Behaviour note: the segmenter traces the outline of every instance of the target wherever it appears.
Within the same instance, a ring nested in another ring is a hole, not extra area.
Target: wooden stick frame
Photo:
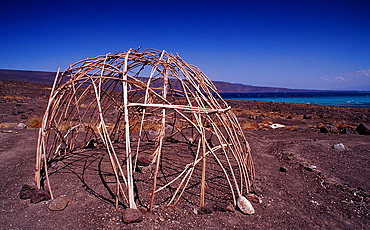
[[[155,149],[151,155],[151,163],[154,167],[149,209],[152,210],[156,195],[168,186],[176,185],[176,189],[167,205],[176,205],[187,187],[197,165],[201,164],[199,205],[204,207],[207,178],[207,159],[213,157],[223,173],[232,194],[234,205],[237,198],[250,191],[254,173],[254,169],[249,145],[235,116],[228,105],[218,93],[216,88],[206,75],[195,66],[187,64],[177,55],[152,49],[141,51],[131,49],[126,52],[88,58],[73,64],[62,73],[56,75],[39,133],[36,160],[36,170],[35,179],[38,189],[45,185],[54,199],[48,173],[49,163],[62,152],[69,153],[77,152],[94,138],[101,143],[108,155],[116,180],[117,189],[116,200],[116,209],[120,199],[127,207],[136,208],[134,186],[134,173],[137,159],[141,153],[142,143],[149,141],[151,132],[156,134],[151,139]],[[174,139],[194,147],[195,151],[190,162],[180,169],[178,175],[164,185],[158,185],[157,180],[161,165],[161,158],[171,153],[163,149],[163,144]],[[126,144],[124,149],[119,149],[114,145],[118,142]],[[124,151],[126,159],[120,159],[123,155],[117,153]],[[131,141],[135,138],[135,147]]]

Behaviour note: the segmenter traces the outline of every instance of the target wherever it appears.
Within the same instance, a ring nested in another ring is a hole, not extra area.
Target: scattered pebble
[[[336,127],[329,125],[327,125],[320,128],[320,130],[321,133],[331,133],[336,134],[340,132]]]
[[[303,119],[312,119],[313,115],[311,114],[305,114],[303,117]]]
[[[255,203],[262,203],[262,201],[257,195],[252,193],[248,193],[246,196],[246,197],[250,202]]]
[[[316,201],[312,200],[310,200],[311,203],[317,205],[318,205],[320,204]]]
[[[20,119],[24,120],[27,119],[28,119],[28,115],[27,115],[23,113],[22,113],[20,117]]]
[[[17,134],[17,132],[15,132],[12,130],[1,130],[1,133],[6,133],[13,134],[11,133]]]
[[[22,199],[30,199],[32,191],[36,189],[34,186],[28,185],[23,185],[21,190],[19,194],[21,200]]]
[[[139,156],[137,159],[137,165],[142,166],[148,166],[150,165],[150,161],[149,161],[148,157]]]
[[[97,143],[95,139],[91,139],[83,148],[84,149],[92,149],[97,147]]]
[[[345,127],[340,130],[340,134],[354,134],[355,133],[355,129],[352,127]]]
[[[227,204],[225,203],[216,202],[214,205],[214,209],[215,211],[226,212],[227,210]]]
[[[60,211],[64,210],[67,206],[69,202],[68,198],[64,197],[59,197],[49,201],[48,204],[48,209],[51,211]]]
[[[53,169],[58,169],[59,167],[58,163],[56,161],[52,161],[50,164],[50,167]]]
[[[28,128],[27,127],[27,125],[23,123],[18,123],[17,128],[22,129]]]
[[[281,172],[287,172],[287,169],[283,167],[280,167],[279,170]]]
[[[237,205],[240,210],[245,214],[249,214],[250,215],[255,213],[255,211],[252,205],[248,199],[243,196],[240,196],[237,201]]]
[[[227,203],[226,208],[226,210],[231,212],[235,212],[235,207],[232,203],[228,202],[230,203]]]
[[[147,174],[152,172],[153,170],[152,166],[151,165],[147,166],[143,166],[137,165],[137,171],[143,174]]]
[[[314,165],[307,165],[309,166],[304,166],[304,169],[308,171],[313,172],[317,167]]]
[[[275,124],[277,123],[269,125],[270,127],[270,128],[274,129],[281,128],[285,127],[285,125],[279,124]]]
[[[214,206],[210,203],[205,204],[203,207],[202,207],[199,209],[198,214],[209,214],[213,212],[214,210]]]
[[[148,211],[148,209],[144,207],[140,206],[138,207],[137,207],[139,211],[143,213],[144,214],[146,214]]]
[[[123,210],[122,214],[122,218],[123,222],[127,224],[131,223],[140,222],[143,220],[143,214],[140,210],[136,209],[128,208],[124,210]]]
[[[346,146],[344,144],[340,143],[339,144],[335,144],[333,147],[334,149],[341,150],[345,150],[346,148]]]
[[[33,203],[38,203],[42,201],[49,200],[51,199],[49,192],[43,189],[36,189],[32,191],[30,195],[30,202]]]

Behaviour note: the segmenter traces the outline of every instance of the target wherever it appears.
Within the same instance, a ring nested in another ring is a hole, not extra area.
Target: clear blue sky
[[[219,80],[253,85],[311,89],[356,89],[370,84],[370,0],[324,1],[287,0],[267,1],[263,0],[245,1],[200,1],[162,1],[158,0],[148,1],[67,1],[22,1],[1,1],[0,10],[0,68],[5,69],[56,71],[59,66],[64,70],[69,64],[88,57],[93,57],[108,53],[123,52],[130,48],[153,48],[179,54],[187,62],[198,66],[212,80]]]

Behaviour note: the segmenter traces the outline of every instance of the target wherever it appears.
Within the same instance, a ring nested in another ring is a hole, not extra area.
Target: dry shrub
[[[9,123],[3,122],[5,123],[0,123],[0,128],[8,128],[6,129],[11,128],[11,125]]]
[[[261,129],[268,128],[269,125],[266,123],[258,123],[258,128]]]
[[[317,126],[318,129],[319,127],[319,129],[325,126],[323,123],[319,123]]]
[[[40,128],[42,125],[42,118],[38,117],[33,117],[29,119],[28,122],[29,123],[28,127],[31,128]]]
[[[240,108],[236,109],[232,108],[232,112],[236,115],[240,115],[243,111],[243,109],[238,109]]]
[[[63,124],[65,125],[61,125],[60,130],[66,131],[67,130],[71,129],[72,127],[72,126],[68,124]]]
[[[84,131],[93,133],[97,131],[97,127],[95,126],[93,126],[93,127],[88,124],[84,124],[83,129]]]
[[[32,99],[30,97],[20,96],[15,96],[5,95],[7,96],[2,96],[3,99],[15,99],[19,100],[24,99]]]
[[[285,126],[285,129],[288,130],[293,131],[298,129],[300,127],[296,126]]]
[[[140,130],[140,125],[141,127],[140,123],[135,123],[135,124],[130,126],[130,132],[133,133],[138,133]],[[124,127],[121,128],[124,129]]]
[[[130,132],[134,133],[138,133],[140,131],[140,127],[141,128],[145,130],[159,131],[161,128],[161,123],[158,121],[153,120],[149,120],[143,123],[142,128],[141,126],[141,122],[139,119],[137,122],[130,126]],[[124,126],[122,126],[121,129],[124,129]]]
[[[161,127],[162,126],[158,123],[160,122],[154,122],[152,123],[144,123],[143,128],[147,130],[159,131]]]
[[[261,114],[259,112],[255,110],[245,109],[241,109],[237,108],[239,109],[232,109],[232,112],[238,117],[243,118],[247,118],[251,116],[257,116]]]
[[[340,130],[341,129],[343,129],[348,127],[351,125],[345,124],[339,124],[335,126]]]
[[[258,128],[258,124],[254,122],[247,121],[242,123],[241,124],[241,128],[244,130],[251,130],[256,129]]]

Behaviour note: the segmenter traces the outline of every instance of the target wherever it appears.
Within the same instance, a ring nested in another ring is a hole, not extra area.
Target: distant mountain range
[[[286,88],[270,87],[256,86],[240,84],[241,83],[233,83],[218,81],[213,81],[214,84],[220,93],[252,93],[257,92],[255,93],[275,92],[296,92],[315,91],[313,90],[293,89]]]
[[[0,79],[7,80],[11,80],[27,82],[39,83],[48,84],[53,84],[54,79],[56,75],[56,72],[33,71],[15,70],[10,70],[0,69]]]
[[[7,80],[11,80],[29,82],[37,83],[52,84],[55,78],[56,72],[33,71],[17,70],[10,70],[0,69],[0,79]],[[247,85],[237,83],[233,83],[218,81],[212,81],[217,88],[220,93],[237,93],[270,92],[295,92],[312,91],[314,90],[292,89],[287,88],[267,87]]]
[[[352,90],[361,91],[370,91],[370,85],[362,85],[364,86],[360,86],[348,88],[339,89],[342,90],[346,91],[350,90],[354,91]]]

